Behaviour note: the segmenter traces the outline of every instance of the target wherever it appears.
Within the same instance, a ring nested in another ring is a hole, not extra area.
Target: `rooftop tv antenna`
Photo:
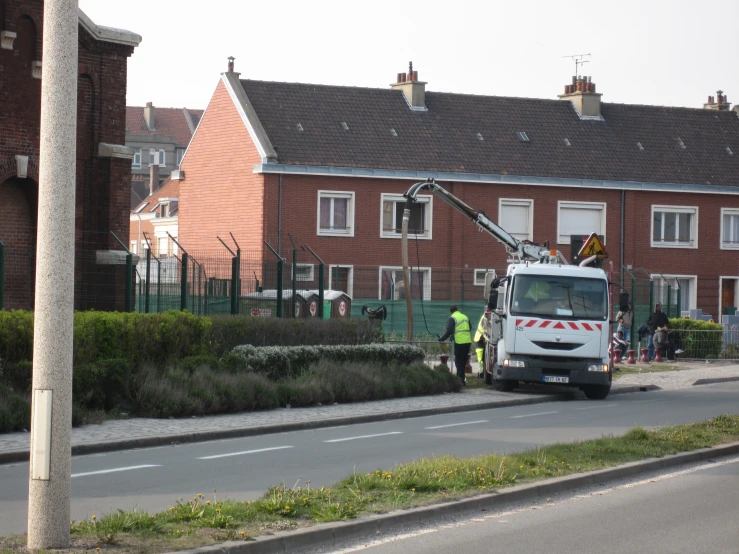
[[[571,58],[575,63],[575,71],[574,75],[578,75],[580,74],[578,70],[580,65],[581,66],[590,61],[583,58],[588,57],[592,55],[589,53],[586,54],[583,54],[563,56],[565,58]]]

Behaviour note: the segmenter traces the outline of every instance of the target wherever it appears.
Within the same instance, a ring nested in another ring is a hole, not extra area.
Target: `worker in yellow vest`
[[[451,317],[448,319],[445,334],[439,337],[439,341],[442,342],[452,336],[454,344],[454,359],[457,375],[465,386],[466,384],[465,370],[472,341],[470,321],[468,317],[460,312],[456,305],[451,305],[450,308]]]
[[[482,378],[484,375],[484,358],[486,343],[486,331],[490,333],[490,325],[491,311],[488,305],[485,305],[484,312],[479,321],[477,329],[474,338],[476,349],[476,353],[479,366],[478,378]]]

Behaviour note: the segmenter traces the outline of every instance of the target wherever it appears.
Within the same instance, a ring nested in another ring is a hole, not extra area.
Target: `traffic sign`
[[[309,306],[310,314],[311,316],[315,317],[317,313],[317,303],[316,301],[312,301]]]
[[[271,309],[265,309],[253,308],[251,311],[252,316],[259,317],[271,317]]]
[[[579,257],[584,258],[595,255],[600,259],[604,259],[608,257],[608,254],[600,239],[596,233],[592,233],[584,243],[578,254]]]

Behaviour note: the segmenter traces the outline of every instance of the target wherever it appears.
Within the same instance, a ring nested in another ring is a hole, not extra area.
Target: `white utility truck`
[[[490,329],[488,333],[484,368],[486,383],[501,391],[512,391],[519,382],[541,383],[580,388],[589,399],[605,399],[609,393],[613,376],[608,351],[610,336],[609,281],[603,269],[587,267],[596,257],[587,258],[578,266],[569,264],[560,251],[526,241],[519,241],[480,212],[476,211],[432,180],[413,185],[404,195],[409,207],[421,190],[428,190],[468,217],[472,222],[504,245],[510,257],[506,275],[500,278],[491,273],[486,279],[486,292],[492,313]]]

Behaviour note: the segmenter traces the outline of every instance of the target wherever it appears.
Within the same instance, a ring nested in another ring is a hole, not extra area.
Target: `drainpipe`
[[[279,174],[278,197],[278,213],[277,230],[278,234],[277,241],[277,250],[278,256],[281,256],[281,242],[282,220],[282,194],[283,178],[283,174]]]
[[[622,189],[621,196],[620,225],[620,286],[623,287],[624,283],[624,265],[625,257],[624,253],[625,241],[624,233],[625,223],[625,190]],[[634,301],[632,298],[632,302]]]

